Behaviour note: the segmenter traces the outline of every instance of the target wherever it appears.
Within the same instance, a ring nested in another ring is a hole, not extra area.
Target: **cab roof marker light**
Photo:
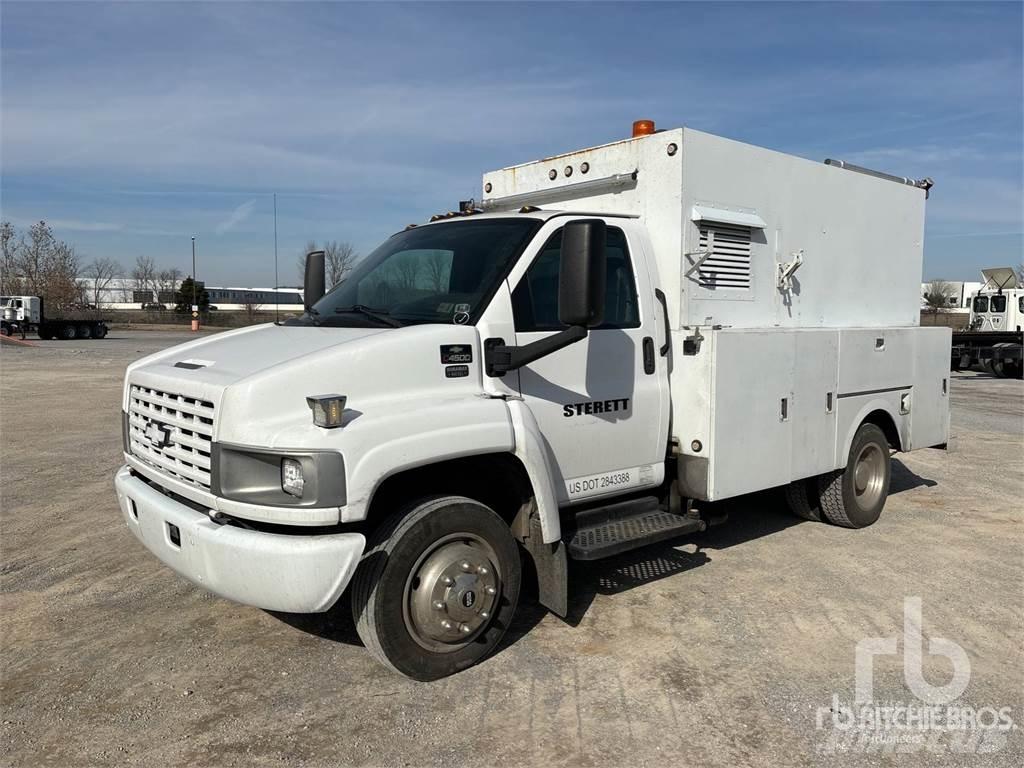
[[[347,397],[336,394],[326,394],[328,395],[308,396],[305,401],[312,411],[313,421],[316,426],[329,429],[341,427]]]

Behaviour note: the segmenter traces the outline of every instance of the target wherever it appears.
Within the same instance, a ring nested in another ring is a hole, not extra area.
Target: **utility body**
[[[1024,345],[1024,288],[1019,285],[1020,279],[1012,267],[982,269],[984,286],[971,297],[969,330],[952,332],[952,369],[957,370],[977,365],[985,368],[1000,378],[1009,377],[1021,378],[1024,371],[1022,363],[1022,349]]]
[[[43,299],[35,296],[2,296],[0,300],[0,332],[7,337],[18,333],[24,338],[28,332],[36,332],[41,339],[47,340],[55,338],[67,340],[76,339],[103,339],[109,331],[105,321],[93,318],[73,317],[51,318],[45,316]]]
[[[927,183],[797,158],[687,129],[644,133],[634,138],[485,174],[482,200],[397,233],[358,264],[339,286],[323,296],[323,254],[309,254],[302,318],[218,334],[139,360],[127,370],[122,407],[125,465],[116,476],[117,495],[128,527],[160,559],[184,577],[224,597],[267,609],[296,612],[328,611],[348,586],[357,628],[368,649],[385,664],[416,679],[436,679],[475,663],[494,648],[515,612],[524,561],[533,563],[541,603],[565,615],[569,559],[595,559],[702,530],[722,517],[713,502],[782,486],[796,515],[855,528],[877,520],[888,492],[890,452],[945,445],[948,435],[949,329],[917,327]]]

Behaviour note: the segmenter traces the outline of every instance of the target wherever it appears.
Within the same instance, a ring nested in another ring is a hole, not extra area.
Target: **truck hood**
[[[306,397],[337,393],[348,397],[348,416],[367,423],[371,417],[419,409],[423,403],[456,402],[482,394],[480,346],[475,326],[426,324],[394,328],[350,328],[276,325],[270,324],[217,334],[157,353],[128,366],[122,409],[128,412],[132,385],[149,388],[172,397],[181,396],[209,402],[216,409],[212,439],[231,443],[272,447],[326,445],[335,438],[313,426]],[[463,365],[450,366],[443,355],[448,348],[461,350]]]
[[[260,372],[317,352],[385,332],[390,329],[299,326],[282,326],[266,324],[216,334],[179,345],[139,360],[128,368],[128,374],[144,373],[147,379],[152,376],[164,377],[219,389]]]

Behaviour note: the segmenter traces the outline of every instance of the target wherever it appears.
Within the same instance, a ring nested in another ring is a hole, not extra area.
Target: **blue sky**
[[[662,128],[684,125],[819,160],[832,156],[902,175],[936,179],[928,209],[925,278],[975,279],[983,266],[1021,263],[1023,138],[1022,3],[860,4],[396,4],[144,3],[2,3],[2,98],[2,216],[21,227],[43,217],[87,259],[109,255],[128,267],[140,253],[153,256],[162,267],[190,268],[190,236],[199,242],[199,276],[212,284],[269,285],[273,283],[272,193],[277,191],[281,283],[297,282],[296,259],[308,238],[349,240],[365,253],[395,230],[478,194],[482,171],[623,137],[636,117],[654,118]]]

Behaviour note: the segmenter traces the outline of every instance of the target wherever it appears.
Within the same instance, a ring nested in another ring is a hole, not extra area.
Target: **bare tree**
[[[156,281],[157,272],[155,262],[152,257],[141,255],[137,257],[131,276],[136,281],[137,287],[140,290],[152,292]],[[151,295],[147,301],[153,300]]]
[[[50,227],[43,220],[29,227],[27,235],[19,235],[9,223],[0,224],[0,244],[2,248],[3,292],[18,292],[43,297],[52,308],[61,309],[80,301],[80,288],[76,281],[81,268],[73,247],[55,237]]]
[[[318,250],[318,247],[315,241],[309,240],[306,244],[305,249],[298,255],[297,264],[300,284],[303,284],[305,279],[305,271],[306,257],[308,253]]]
[[[331,241],[324,244],[326,271],[326,286],[328,290],[342,282],[345,276],[352,268],[354,262],[358,256],[353,245],[346,241]]]
[[[435,291],[440,293],[445,291],[445,278],[450,274],[450,260],[443,251],[432,251],[426,259],[426,264],[428,276]]]
[[[298,257],[297,264],[300,280],[304,280],[306,255],[311,251],[321,250],[325,251],[325,265],[326,289],[329,290],[342,281],[347,273],[351,270],[358,255],[353,245],[346,241],[327,241],[320,247],[315,241],[311,240],[306,243],[305,249]]]
[[[0,227],[0,266],[0,294],[7,295],[17,295],[22,293],[22,283],[18,263],[19,247],[21,243],[16,239],[17,234],[13,226],[8,222],[1,222]]]
[[[158,294],[157,299],[160,303],[174,303],[175,300],[174,295],[178,289],[182,278],[181,270],[177,268],[172,268],[160,271],[156,278],[157,290]]]
[[[407,254],[403,254],[391,259],[390,263],[393,267],[396,273],[397,279],[397,285],[402,288],[410,290],[415,289],[420,270],[420,263],[418,258]]]
[[[85,267],[83,274],[92,281],[90,292],[91,303],[99,310],[101,303],[100,298],[108,288],[115,278],[119,277],[123,271],[120,264],[110,258],[97,258]]]
[[[949,309],[951,305],[950,300],[956,296],[956,288],[952,283],[940,280],[933,280],[927,284],[923,294],[923,298],[928,308],[932,313],[936,313],[941,309]]]
[[[261,309],[261,305],[256,300],[255,294],[251,293],[245,293],[242,305],[243,312],[248,324],[251,324],[255,323],[257,313]]]

